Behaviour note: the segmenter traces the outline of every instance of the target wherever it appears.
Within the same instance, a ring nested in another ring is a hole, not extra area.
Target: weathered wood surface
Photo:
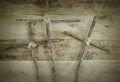
[[[39,7],[41,6],[43,5],[38,5],[29,3],[25,3],[21,4],[23,3],[19,4],[21,2],[19,1],[23,1],[21,0],[1,0],[0,7],[0,15],[32,15],[30,14],[39,15],[43,15],[45,11],[45,4],[44,7]],[[18,4],[13,2],[18,1]]]
[[[114,3],[112,2],[113,0],[68,0],[70,1],[64,0],[58,0],[56,1],[50,0],[49,4],[50,9],[49,10],[49,14],[54,15],[52,14],[61,15],[79,15],[83,14],[81,15],[90,14],[88,15],[93,14],[102,14],[104,12],[108,14],[111,14],[116,13],[116,15],[119,15],[119,3],[120,1],[118,0],[114,0]],[[33,1],[35,0],[29,0],[31,1],[27,0],[1,0],[0,11],[1,13],[0,14],[5,14],[3,15],[7,14],[7,15],[9,14],[14,15],[12,14],[17,15],[44,15],[46,10],[45,1],[46,0],[39,0],[37,3],[37,0]],[[116,11],[117,9],[117,13]]]
[[[54,51],[56,60],[77,60],[77,56],[82,53],[82,45],[84,44],[74,38],[64,34],[65,31],[70,33],[76,37],[77,37],[84,40],[86,37],[88,30],[90,23],[91,25],[92,17],[94,16],[82,15],[77,16],[63,15],[62,16],[56,15],[49,15],[50,19],[53,20],[63,20],[64,18],[67,20],[73,19],[77,19],[77,18],[81,20],[80,22],[62,23],[50,23],[51,37],[53,39],[63,39],[63,41],[53,43]],[[41,19],[44,17],[40,16],[27,16],[25,15],[24,17],[20,16],[11,17],[6,15],[1,18],[0,23],[1,30],[0,31],[0,46],[1,52],[0,50],[1,60],[26,60],[31,60],[29,51],[27,47],[28,43],[28,33],[29,27],[28,22],[30,22],[29,19],[37,19]],[[120,37],[119,36],[119,16],[113,16],[115,17],[109,16],[105,16],[104,18],[100,19],[97,20],[94,31],[93,30],[92,40],[93,38],[92,43],[96,44],[96,45],[109,50],[111,51],[111,53],[107,53],[104,51],[92,46],[91,45],[89,50],[88,48],[88,53],[86,54],[85,59],[98,59],[102,60],[109,59],[113,60],[116,59],[120,59],[119,44]],[[49,60],[47,47],[46,40],[45,27],[44,22],[40,22],[38,21],[32,23],[32,29],[34,36],[35,37],[33,37],[39,46],[37,50],[36,48],[36,55],[38,60]],[[17,19],[25,19],[28,21],[23,20],[21,21],[15,20]],[[5,19],[9,18],[8,19],[8,20]]]
[[[120,61],[118,60],[119,61],[114,60],[110,61],[105,60],[84,60],[81,66],[81,68],[79,74],[80,74],[78,82],[97,82],[95,81],[102,82],[107,82],[105,81],[114,82],[119,82],[120,80],[119,75],[120,77]],[[28,81],[31,82],[35,81],[35,72],[33,68],[32,62],[30,61],[1,61],[0,64],[0,81],[5,82],[22,82],[20,81],[24,82]],[[74,77],[76,62],[74,61],[57,61],[56,64],[56,68],[57,82],[74,82]],[[47,61],[39,61],[38,64],[41,78],[40,80],[43,82],[52,82],[49,69],[49,62]]]
[[[120,80],[119,76],[120,76],[120,49],[120,32],[119,23],[120,17],[119,0],[114,0],[114,4],[111,0],[69,0],[59,0],[55,1],[50,0],[48,16],[51,20],[61,20],[64,22],[50,23],[51,36],[52,40],[58,38],[63,40],[59,42],[53,42],[53,52],[55,56],[56,65],[56,72],[57,82],[74,82],[75,77],[75,69],[77,64],[76,61],[83,50],[83,44],[80,39],[84,40],[88,31],[90,25],[94,16],[99,15],[105,16],[101,19],[97,20],[95,28],[93,32],[91,43],[103,48],[110,50],[110,54],[98,48],[94,47],[90,45],[88,50],[81,65],[79,74],[78,82],[108,82],[106,81],[113,82],[119,82]],[[45,32],[45,25],[43,21],[45,12],[46,11],[45,0],[40,0],[37,4],[37,0],[1,0],[0,7],[0,82],[35,82],[35,70],[31,60],[30,51],[28,48],[29,41],[28,43],[29,36],[28,33],[29,27],[28,22],[33,22],[32,27],[35,42],[39,45],[35,50],[35,55],[38,62],[39,69],[41,78],[41,82],[52,82],[50,71],[49,63],[50,59],[48,55],[48,48],[46,39],[47,39]],[[63,21],[64,20],[70,20],[73,19],[81,19],[77,22],[67,22]],[[69,36],[64,34],[65,31],[71,33],[74,37]]]
[[[79,71],[80,77],[77,79],[79,79],[78,82],[82,82],[80,81],[85,82],[97,82],[95,81],[102,82],[107,82],[105,81],[114,82],[119,82],[120,80],[119,75],[120,77],[120,72],[119,68],[120,64],[119,59],[118,61],[114,60],[109,60],[111,61],[107,60],[109,61],[105,60],[107,61],[102,60],[104,61],[100,60],[101,61],[97,60],[99,61],[89,60],[91,61],[86,61],[82,63],[81,67],[80,72]],[[87,77],[89,78],[86,78]]]
[[[0,32],[0,39],[27,39],[28,35],[27,36],[28,30],[28,22],[33,21],[33,26],[32,24],[33,32],[35,35],[34,39],[42,39],[46,38],[45,33],[45,27],[44,22],[35,21],[35,22],[32,20],[43,19],[43,17],[39,16],[28,16],[24,15],[26,16],[21,17],[23,16],[5,16],[1,17],[0,24],[1,29]],[[63,23],[51,23],[50,25],[51,33],[51,37],[55,38],[58,37],[66,38],[66,36],[64,36],[63,32],[66,31],[70,32],[76,36],[80,38],[85,38],[88,31],[88,29],[91,23],[93,15],[81,15],[77,16],[63,15],[64,16],[56,15],[51,15],[49,16],[51,20],[64,20],[80,19],[81,21],[79,22],[67,23],[63,21]],[[92,38],[97,39],[118,39],[119,41],[120,35],[119,29],[119,24],[120,16],[116,16],[108,15],[110,16],[105,16],[105,18],[103,19],[98,19],[96,23],[95,28],[93,32]],[[16,19],[25,19],[28,21],[19,21]]]
[[[6,61],[2,62],[0,62],[0,70],[3,70],[1,71],[0,72],[0,77],[1,75],[0,81],[7,82],[17,82],[15,81],[22,82],[20,81],[24,82],[28,81],[31,82],[35,82],[36,80],[36,75],[35,71],[34,67],[35,68],[32,61],[25,61],[27,62],[21,61],[20,62],[14,61],[4,62]],[[52,82],[49,69],[49,62],[45,61],[47,62],[38,62],[39,64],[38,63],[40,74],[42,75],[39,75],[43,78],[40,78],[40,81],[43,82]]]

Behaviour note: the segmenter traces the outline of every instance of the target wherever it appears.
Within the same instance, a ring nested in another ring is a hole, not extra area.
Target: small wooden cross
[[[63,33],[77,40],[82,42],[83,44],[84,42],[84,48],[82,53],[83,54],[79,56],[78,64],[75,72],[76,72],[75,75],[75,82],[78,82],[79,72],[82,61],[85,55],[89,45],[93,46],[101,50],[103,50],[109,53],[110,51],[108,49],[104,49],[100,47],[95,45],[96,44],[91,43],[91,36],[93,32],[94,27],[95,29],[96,19],[100,19],[102,17],[100,16],[94,16],[91,26],[90,25],[89,31],[87,35],[87,37],[85,41],[67,32],[65,32]]]

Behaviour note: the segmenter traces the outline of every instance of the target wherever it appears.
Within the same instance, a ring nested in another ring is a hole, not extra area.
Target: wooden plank
[[[120,73],[119,70],[120,72],[119,66],[120,68],[120,61],[118,60],[119,61],[113,60],[107,60],[109,61],[105,60],[107,61],[101,60],[89,60],[87,61],[88,60],[84,61],[83,62],[81,66],[81,68],[79,72],[80,75],[78,79],[79,79],[78,82],[82,82],[80,81],[85,82],[89,82],[87,81],[92,82],[97,82],[95,81],[102,82],[107,82],[105,81],[114,82],[119,82],[120,80],[119,75],[120,77]]]
[[[98,19],[96,23],[94,31],[92,37],[94,39],[118,39],[119,41],[120,37],[120,34],[119,29],[120,31],[119,24],[120,16],[114,15],[116,16],[111,15],[107,15],[103,18],[105,19]]]
[[[120,54],[119,56],[120,52],[119,50],[120,46],[120,41],[118,40],[94,40],[90,41],[95,45],[104,49],[106,49],[110,51],[110,53],[109,53],[105,51],[100,49],[93,46],[89,46],[86,54],[85,55],[84,59],[87,60],[116,60],[114,59],[119,60],[120,58]],[[82,43],[79,41],[72,38],[70,39],[65,39],[64,41],[58,42],[53,43],[53,48],[54,52],[53,52],[55,55],[55,59],[56,61],[61,60],[65,61],[65,60],[69,61],[74,60],[78,60],[78,58],[77,58],[80,53],[81,55],[81,53],[83,49],[83,43]],[[27,42],[24,42],[24,44],[17,42],[11,42],[7,43],[3,42],[5,43],[0,44],[0,59],[1,61],[6,60],[19,60],[17,61],[25,60],[23,61],[31,60],[30,53],[27,47],[28,46]],[[50,58],[48,56],[48,51],[46,42],[45,42],[41,40],[41,43],[38,42],[37,44],[39,45],[38,48],[39,49],[36,49],[35,55],[37,59],[38,60],[44,61],[46,60],[50,60]]]
[[[33,16],[21,15],[14,15],[16,16],[10,15],[6,15],[2,17],[1,16],[0,25],[1,28],[0,33],[0,39],[28,39],[28,28],[27,30],[28,26],[28,22],[32,22],[31,21],[33,22],[32,27],[33,32],[35,36],[33,37],[36,39],[45,39],[46,37],[45,33],[45,29],[44,22],[40,22],[39,20],[43,20],[43,17],[39,16],[35,16],[31,17]],[[66,23],[71,22],[80,22],[80,20],[75,18],[78,18],[76,17],[71,18],[73,19],[68,19],[68,17],[65,18],[65,20],[61,19],[57,18],[59,19],[52,19],[52,17],[50,17],[52,20],[52,22],[61,23],[61,22],[65,23],[66,21]],[[38,20],[39,21],[34,21],[34,20]]]
[[[62,42],[53,44],[53,47],[55,55],[55,59],[58,60],[65,60],[63,61],[67,60],[69,61],[72,60],[77,60],[78,59],[78,55],[81,54],[81,53],[83,49],[82,50],[83,46],[82,43],[77,41],[73,39],[67,39]]]
[[[15,44],[11,43],[13,44],[1,44],[0,47],[1,45],[0,49],[1,47],[0,52],[1,53],[0,56],[1,56],[0,60],[23,60],[28,61],[26,60],[31,60],[30,53],[27,47],[28,45],[27,43],[23,44],[19,43],[13,43]],[[65,41],[54,43],[53,45],[53,49],[55,49],[54,51],[55,55],[55,59],[58,60],[69,60],[73,59],[74,60],[76,59],[78,54],[79,54],[80,47],[79,46],[81,45],[75,44],[77,41],[73,40],[63,40]],[[45,43],[41,43],[40,45],[39,43],[38,49],[36,49],[35,55],[38,61],[39,60],[44,61],[44,60],[48,60],[50,59],[48,55],[48,51],[47,44]],[[69,52],[69,50],[73,50],[74,47],[74,52],[70,53],[72,52]],[[78,43],[80,44],[80,42]],[[71,48],[70,46],[71,44]]]
[[[56,61],[56,71],[57,75],[56,73],[57,81],[58,82],[74,82],[74,75],[76,63],[76,61]]]
[[[1,75],[0,81],[7,82],[17,82],[15,81],[19,82],[23,81],[22,82],[30,81],[28,82],[33,82],[37,81],[34,79],[36,78],[35,74],[35,70],[33,64],[33,62],[31,61],[25,61],[27,62],[23,61],[6,61],[8,62],[3,61],[1,62],[0,60],[0,70],[3,70],[1,71],[0,72],[0,77]],[[44,62],[38,62],[39,69],[40,73],[39,75],[41,76],[40,81],[41,82],[52,82],[49,69],[49,62],[45,61],[46,62],[42,61]]]
[[[65,15],[63,16],[51,15],[49,16],[51,20],[53,20],[57,22],[57,21],[61,22],[61,25],[60,25],[56,23],[51,23],[51,26],[50,26],[53,31],[50,33],[52,33],[52,37],[57,37],[57,35],[63,37],[63,34],[61,34],[65,31],[68,31],[77,36],[81,38],[85,38],[86,36],[86,32],[87,32],[91,21],[91,17],[94,17],[92,16],[84,16],[86,15],[76,16]],[[23,16],[23,18],[23,19],[28,20],[28,21],[16,21],[17,17],[18,17],[18,20],[21,16],[16,16],[14,17],[13,15],[13,18],[9,16],[5,16],[1,18],[0,24],[1,28],[0,33],[1,37],[0,38],[2,39],[6,39],[4,38],[9,39],[7,38],[21,39],[19,38],[23,39],[27,38],[27,30],[28,32],[27,28],[28,26],[27,22],[29,21],[33,19],[33,20],[37,20],[37,18],[38,17],[38,19],[42,19],[44,17],[34,16],[35,17],[29,16]],[[120,18],[119,16],[115,16],[111,18],[111,16],[107,16],[106,19],[101,20],[97,20],[96,26],[92,36],[93,39],[118,39],[120,38],[119,35],[120,35],[118,31],[119,31],[119,22]],[[44,31],[45,33],[45,29],[44,24],[43,22],[36,21],[33,26],[34,33],[36,34],[35,38],[40,38],[42,39],[46,37]],[[76,20],[78,19],[82,20],[79,22],[69,21],[72,23],[65,23],[65,21],[68,21],[72,19]],[[58,28],[62,28],[63,29],[58,29]],[[35,18],[35,19],[32,18],[36,17]],[[65,20],[63,20],[64,18]],[[64,21],[60,21],[62,20]]]
[[[120,62],[119,60],[115,61],[117,60],[84,60],[81,66],[82,66],[79,73],[80,74],[79,81],[80,82],[97,82],[95,81],[102,82],[107,82],[105,81],[114,82],[119,82],[120,80],[119,75],[120,77]],[[0,77],[1,75],[0,81],[3,82],[22,82],[20,81],[24,82],[28,81],[31,82],[35,81],[35,72],[31,61],[0,61]],[[74,78],[74,74],[76,63],[76,61],[57,61],[56,64],[57,82],[73,82]],[[40,76],[42,77],[42,82],[52,82],[50,74],[49,66],[49,62],[47,61],[39,61],[38,63],[40,74],[41,72]]]
[[[16,21],[16,19],[21,17],[22,16],[13,16],[13,17],[8,15],[6,16],[1,17],[0,24],[1,29],[0,32],[0,39],[28,39],[28,25],[29,27],[28,22],[30,21]],[[35,34],[37,35],[33,38],[38,38],[41,39],[39,38],[43,39],[45,36],[44,31],[45,33],[44,23],[36,22],[32,24],[32,29],[34,34]],[[30,16],[24,16],[22,17],[28,19],[26,18],[33,18]],[[40,16],[39,18],[41,18]]]

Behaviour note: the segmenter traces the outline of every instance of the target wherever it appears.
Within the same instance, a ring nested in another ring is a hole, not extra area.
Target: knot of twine
[[[28,47],[28,48],[32,49],[30,48],[36,48],[37,46],[38,45],[34,42],[29,42]]]
[[[50,17],[45,16],[44,18],[44,22],[47,23],[51,23],[50,19],[48,18]]]
[[[91,38],[88,38],[86,43],[89,47],[91,40]]]

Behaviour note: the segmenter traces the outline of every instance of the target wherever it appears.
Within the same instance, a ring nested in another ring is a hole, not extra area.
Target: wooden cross
[[[75,82],[78,82],[79,72],[82,61],[87,51],[89,45],[93,46],[101,50],[103,50],[109,53],[111,52],[107,49],[104,49],[100,47],[95,45],[96,44],[91,43],[91,36],[93,32],[93,30],[95,27],[96,19],[101,17],[95,16],[94,16],[93,20],[88,33],[87,36],[86,40],[85,41],[73,35],[68,32],[64,32],[64,34],[65,34],[83,43],[84,45],[83,51],[81,56],[80,54],[79,57],[79,58],[77,67],[75,73],[76,71],[75,76]]]
[[[91,36],[93,31],[94,26],[95,28],[96,19],[96,15],[93,19],[93,20],[88,33],[87,36],[86,40],[82,54],[82,55],[79,56],[80,59],[79,59],[76,71],[75,70],[76,73],[75,78],[75,82],[78,82],[79,72],[82,61],[83,58],[85,54],[90,43]]]
[[[52,67],[51,65],[52,69],[52,78],[53,82],[56,82],[56,76],[55,73],[56,75],[55,64],[54,56],[52,52],[52,44],[50,32],[50,28],[49,23],[52,22],[80,22],[80,20],[59,20],[55,21],[53,20],[49,20],[49,19],[48,17],[46,21],[45,19],[46,25],[46,32],[48,45],[50,57],[51,59],[51,63]]]

